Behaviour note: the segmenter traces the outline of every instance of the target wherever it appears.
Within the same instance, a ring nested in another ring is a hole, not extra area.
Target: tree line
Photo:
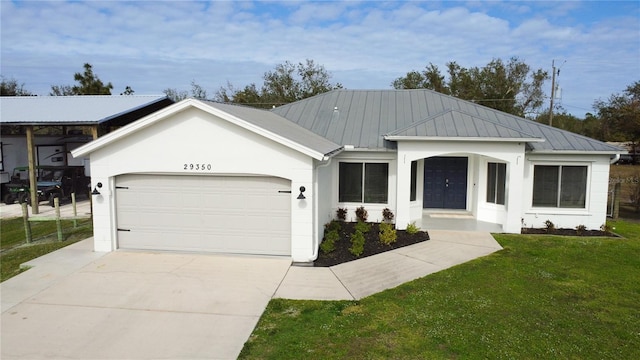
[[[486,66],[465,68],[454,61],[447,63],[445,75],[436,65],[430,63],[422,70],[412,70],[392,81],[390,85],[396,89],[428,89],[480,104],[495,109],[543,123],[548,123],[550,110],[544,107],[545,98],[544,86],[550,74],[542,69],[533,69],[516,56],[507,60],[493,59]],[[304,62],[294,63],[287,61],[264,73],[261,86],[253,83],[238,88],[230,82],[219,88],[211,98],[202,86],[192,80],[190,92],[169,87],[162,92],[175,101],[191,97],[199,99],[209,99],[220,102],[241,104],[261,108],[271,108],[300,100],[336,89],[343,89],[342,84],[331,82],[332,75],[325,67],[308,59]],[[629,141],[635,144],[640,143],[640,81],[635,81],[620,93],[612,94],[605,100],[595,99],[593,105],[594,113],[587,113],[584,119],[573,116],[560,107],[553,108],[553,126],[603,141]],[[75,73],[73,77],[76,83],[72,85],[51,85],[50,96],[80,95],[110,95],[114,85],[110,82],[104,83],[94,72],[91,64],[85,63],[82,72]],[[28,96],[34,95],[15,79],[8,79],[2,76],[0,86],[0,96]],[[131,95],[136,92],[127,85],[120,95]]]

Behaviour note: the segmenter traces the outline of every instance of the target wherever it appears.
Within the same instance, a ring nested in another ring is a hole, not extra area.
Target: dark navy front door
[[[424,186],[423,207],[428,208],[451,209],[466,209],[467,187],[467,178],[468,158],[464,157],[433,157],[424,159]]]

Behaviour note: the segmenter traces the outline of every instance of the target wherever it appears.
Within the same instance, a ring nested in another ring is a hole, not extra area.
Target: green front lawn
[[[18,274],[25,270],[20,268],[21,264],[76,242],[93,236],[92,223],[90,219],[77,220],[77,228],[73,228],[73,220],[62,220],[63,236],[64,240],[61,242],[57,241],[56,221],[38,222],[31,222],[32,236],[34,240],[31,244],[27,244],[26,241],[23,220],[22,218],[0,219],[0,248],[2,252],[0,254],[0,281],[4,281]]]
[[[271,301],[240,356],[244,359],[491,359],[568,359],[640,359],[640,225],[618,221],[610,224],[628,239],[512,235],[502,234],[495,237],[505,249],[496,253],[414,281],[358,301],[299,301],[276,299]]]

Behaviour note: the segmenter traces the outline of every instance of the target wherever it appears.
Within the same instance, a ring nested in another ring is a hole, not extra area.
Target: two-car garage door
[[[129,174],[116,177],[116,208],[118,235],[118,247],[125,249],[143,249],[279,255],[291,255],[291,184],[289,180],[273,177],[233,176],[142,175]]]

